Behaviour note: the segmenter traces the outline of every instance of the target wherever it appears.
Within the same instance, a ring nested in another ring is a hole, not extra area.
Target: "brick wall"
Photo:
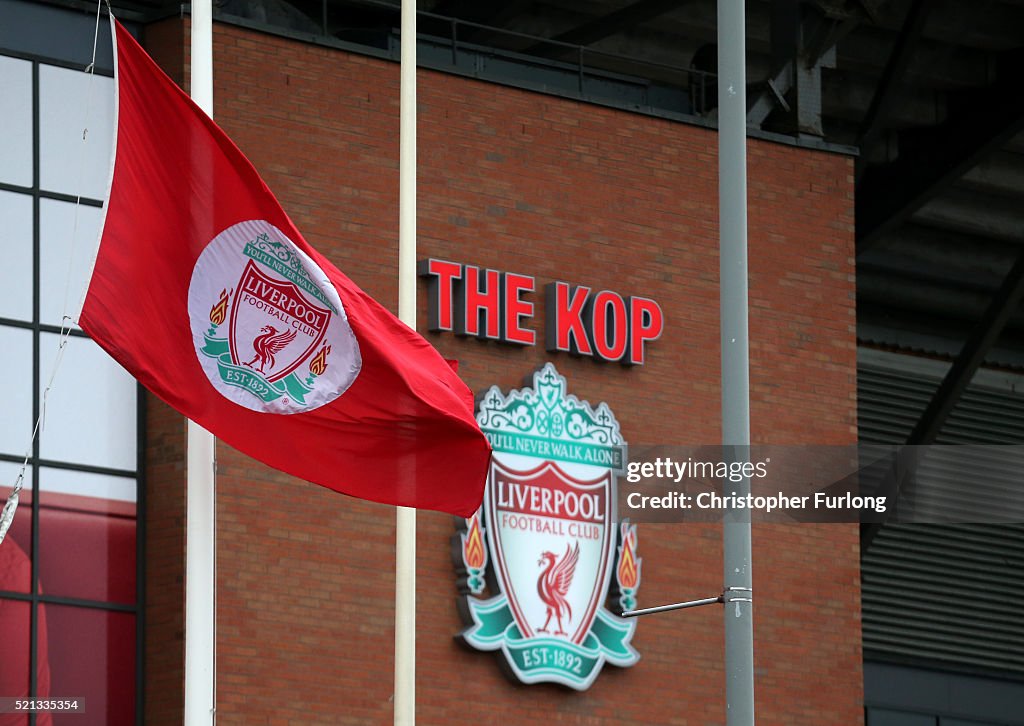
[[[633,368],[440,334],[430,338],[475,390],[516,387],[542,362],[553,359],[578,397],[612,406],[629,441],[680,444],[715,443],[719,437],[716,134],[705,129],[421,70],[419,77],[419,258],[431,256],[536,276],[538,288],[555,279],[655,298],[667,316],[664,336],[648,347],[648,364]],[[394,510],[349,499],[272,472],[221,444],[218,453],[218,722],[223,723],[390,723],[392,683]],[[215,28],[215,118],[255,164],[307,239],[380,302],[395,309],[398,220],[398,65],[218,24]],[[749,161],[751,387],[755,442],[848,444],[856,441],[852,160],[842,156],[751,140]],[[643,660],[631,670],[607,666],[589,692],[512,684],[501,675],[494,655],[460,650],[451,637],[460,630],[448,544],[453,520],[444,514],[420,513],[418,539],[418,719],[425,724],[471,721],[696,724],[723,724],[722,611],[711,607],[643,619],[633,641]],[[755,526],[754,558],[757,705],[761,724],[857,724],[862,722],[858,530],[856,525]],[[715,526],[643,525],[638,535],[644,563],[641,606],[705,596],[721,590],[721,530]],[[169,684],[149,677],[146,694],[151,723],[162,721]],[[170,553],[151,544],[149,577]],[[181,514],[149,510],[151,528]],[[162,60],[185,65],[187,56],[162,48]],[[534,328],[544,331],[543,304],[538,293]],[[170,636],[152,625],[149,643]],[[425,288],[421,286],[420,323],[425,326]],[[160,667],[150,646],[147,668]]]

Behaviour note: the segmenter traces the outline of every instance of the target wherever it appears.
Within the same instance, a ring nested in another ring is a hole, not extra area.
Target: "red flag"
[[[304,240],[251,164],[224,133],[167,78],[119,23],[116,27],[117,130],[112,183],[99,250],[79,321],[82,328],[149,390],[235,448],[282,471],[355,497],[470,516],[480,505],[490,448],[474,419],[472,393],[431,345],[361,290]]]

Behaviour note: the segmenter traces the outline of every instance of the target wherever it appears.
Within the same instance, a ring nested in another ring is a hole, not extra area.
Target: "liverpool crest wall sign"
[[[533,386],[504,395],[493,386],[479,405],[477,420],[494,449],[483,505],[471,518],[459,521],[452,547],[460,593],[460,611],[467,626],[458,638],[471,649],[499,652],[509,672],[522,683],[555,682],[581,691],[590,687],[605,662],[621,667],[633,666],[640,657],[630,643],[637,623],[616,614],[635,606],[641,563],[636,552],[636,527],[616,520],[616,474],[625,465],[626,447],[614,415],[603,402],[596,409],[568,394],[566,381],[550,362],[533,375]]]

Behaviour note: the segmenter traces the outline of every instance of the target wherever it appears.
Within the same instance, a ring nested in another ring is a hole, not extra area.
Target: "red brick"
[[[668,323],[663,338],[649,346],[647,365],[631,368],[442,334],[427,336],[475,389],[516,387],[544,361],[553,360],[579,398],[610,404],[630,442],[710,444],[720,439],[716,134],[707,129],[422,70],[419,74],[419,254],[534,275],[538,288],[555,279],[652,297],[662,305]],[[223,723],[389,723],[392,711],[394,511],[278,475],[221,444],[218,450],[218,722]],[[383,304],[395,308],[398,223],[398,65],[218,24],[215,28],[215,119],[251,159],[309,241]],[[749,154],[751,417],[755,442],[849,444],[856,439],[852,163],[847,157],[752,139]],[[503,679],[493,656],[458,649],[451,637],[460,630],[448,544],[453,520],[444,514],[420,513],[418,540],[418,717],[421,723],[492,722],[499,713],[512,723],[723,723],[722,611],[711,608],[644,619],[633,641],[643,658],[632,670],[607,667],[590,690],[580,694],[552,686],[516,686]],[[858,528],[854,525],[759,525],[754,532],[755,621],[758,717],[761,724],[858,724],[862,719]],[[183,425],[180,418],[153,403],[149,421],[146,723],[181,722],[181,598]],[[641,525],[643,572],[642,605],[715,594],[721,583],[720,529],[710,525]],[[146,30],[149,47],[179,83],[187,72],[187,22],[171,19]],[[544,307],[536,294],[535,330],[544,331]],[[420,325],[425,326],[425,292],[421,290]]]

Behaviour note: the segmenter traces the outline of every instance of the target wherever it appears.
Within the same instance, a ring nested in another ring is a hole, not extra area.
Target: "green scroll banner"
[[[474,624],[461,635],[469,645],[482,650],[503,650],[520,678],[526,683],[544,680],[554,680],[580,690],[586,689],[596,676],[605,661],[624,668],[639,661],[639,654],[628,644],[634,625],[615,616],[604,608],[600,608],[583,643],[577,644],[564,639],[546,636],[529,638],[524,637],[515,622],[506,595],[499,595],[485,601],[469,598],[469,604]]]
[[[275,383],[271,383],[254,371],[234,364],[231,360],[228,338],[213,338],[207,332],[204,336],[205,344],[201,350],[203,354],[216,359],[220,376],[225,384],[245,389],[265,402],[271,402],[285,395],[301,405],[305,403],[304,399],[313,389],[306,386],[292,373]]]

